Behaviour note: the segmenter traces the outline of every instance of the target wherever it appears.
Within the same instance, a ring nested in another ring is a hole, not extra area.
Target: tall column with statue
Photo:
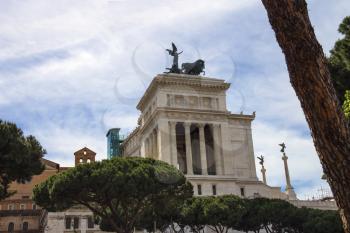
[[[295,195],[294,189],[291,184],[289,172],[287,160],[288,160],[288,157],[286,156],[285,149],[286,148],[285,143],[282,143],[278,145],[281,146],[281,150],[280,150],[282,153],[283,154],[282,159],[284,162],[285,173],[286,179],[286,193],[288,196],[290,200],[296,200],[297,198],[296,193]]]
[[[258,160],[259,159],[259,163],[262,167],[261,171],[263,179],[263,183],[267,185],[266,176],[266,169],[264,167],[264,158],[262,155],[259,157],[257,155]]]

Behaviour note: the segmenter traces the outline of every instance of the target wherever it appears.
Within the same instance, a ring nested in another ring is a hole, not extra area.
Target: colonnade
[[[190,122],[169,122],[170,127],[172,164],[177,165],[186,175],[195,175],[199,174],[204,175],[223,175],[221,152],[220,125],[218,124],[209,124]],[[185,161],[178,161],[182,159]],[[180,166],[181,164],[186,166]]]
[[[219,124],[210,124],[191,122],[181,122],[169,121],[166,127],[157,128],[159,127],[157,126],[152,130],[145,139],[145,143],[144,152],[146,157],[150,157],[155,159],[161,159],[170,163],[188,175],[223,175],[223,165],[221,153],[222,153],[220,126]],[[162,147],[162,153],[160,158],[160,147]],[[165,141],[160,137],[166,137]]]

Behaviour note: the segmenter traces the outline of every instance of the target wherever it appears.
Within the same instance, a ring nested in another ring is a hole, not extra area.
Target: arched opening
[[[87,159],[87,163],[90,163],[92,161],[89,159]]]
[[[14,232],[14,223],[12,222],[10,222],[8,226],[8,232]]]
[[[28,222],[23,222],[22,230],[26,232],[27,230],[28,232],[28,225],[29,227]]]
[[[205,141],[206,149],[207,164],[208,172],[209,175],[216,175],[216,169],[214,153],[214,144],[212,127],[209,127],[211,126],[207,124],[204,128]]]
[[[199,129],[197,125],[192,124],[190,128],[191,142],[192,157],[193,163],[193,173],[198,175],[202,174],[201,162],[200,153],[199,131]]]
[[[83,163],[83,159],[81,157],[79,160],[79,163]]]
[[[185,133],[185,131],[183,123],[177,123],[176,126],[176,137],[177,155],[177,159],[179,167],[179,170],[185,174],[187,174],[187,170],[186,153]]]

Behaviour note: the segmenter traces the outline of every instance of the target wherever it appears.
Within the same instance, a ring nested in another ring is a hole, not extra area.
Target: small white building
[[[45,233],[96,233],[101,232],[98,225],[95,224],[94,221],[93,213],[89,210],[84,207],[79,206],[75,206],[63,212],[49,212],[47,216],[47,222],[45,228]]]

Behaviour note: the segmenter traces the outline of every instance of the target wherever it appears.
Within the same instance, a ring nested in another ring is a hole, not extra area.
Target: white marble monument
[[[234,194],[239,196],[250,197],[260,196],[274,198],[288,199],[288,195],[280,191],[280,187],[270,187],[257,179],[252,137],[251,123],[256,115],[233,114],[227,110],[226,101],[226,92],[230,85],[223,80],[192,75],[170,73],[157,75],[152,81],[137,106],[141,113],[138,122],[138,126],[125,140],[122,145],[123,156],[134,156],[149,157],[161,160],[173,165],[182,171],[193,185],[195,195],[211,195]]]

